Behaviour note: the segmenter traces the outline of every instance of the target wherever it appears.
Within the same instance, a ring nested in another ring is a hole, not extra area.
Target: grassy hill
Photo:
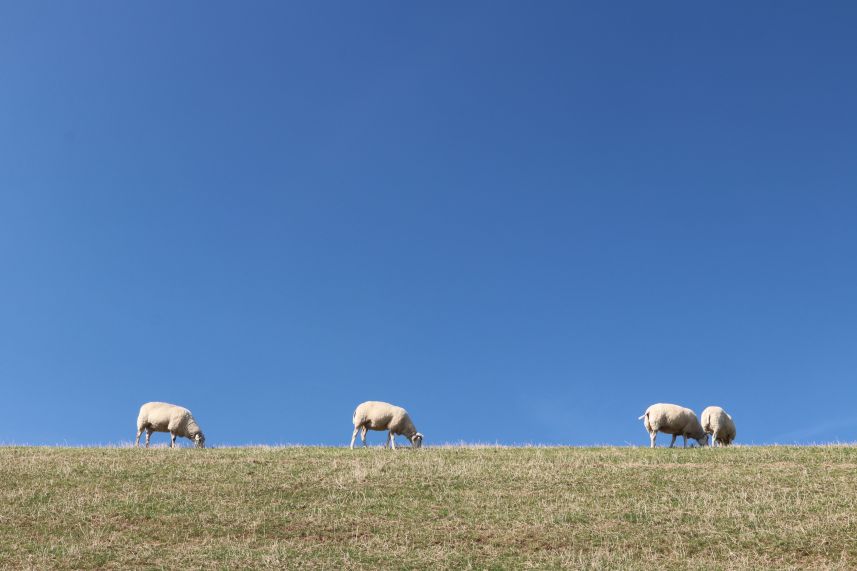
[[[0,568],[288,568],[341,569],[534,568],[709,569],[766,568],[857,568],[857,447],[768,447],[719,449],[551,448],[433,448],[397,451],[314,448],[231,448],[203,450],[0,447]]]

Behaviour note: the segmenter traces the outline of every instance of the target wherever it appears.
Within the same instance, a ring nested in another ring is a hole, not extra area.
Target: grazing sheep
[[[723,446],[729,446],[736,436],[736,430],[734,422],[731,416],[720,407],[714,406],[709,406],[702,412],[702,427],[705,432],[712,435],[712,447],[718,443]]]
[[[395,435],[400,434],[408,438],[414,447],[418,448],[422,445],[423,435],[417,431],[406,409],[383,402],[373,401],[367,401],[357,406],[353,415],[354,430],[352,436],[350,447],[352,450],[358,432],[362,429],[361,438],[363,445],[367,447],[366,436],[368,430],[375,430],[380,431],[389,430],[384,447],[390,444],[395,451]]]
[[[673,436],[670,446],[672,448],[678,435],[683,436],[683,446],[687,447],[687,437],[695,438],[701,446],[707,445],[707,436],[693,411],[687,408],[672,404],[659,403],[650,406],[639,419],[644,419],[644,425],[650,436],[651,448],[655,447],[656,436],[659,431]]]
[[[171,436],[170,448],[175,447],[176,436],[181,436],[193,440],[197,448],[204,448],[205,438],[203,433],[189,410],[180,406],[159,402],[150,402],[141,406],[137,421],[137,430],[135,447],[139,446],[140,437],[143,431],[146,430],[145,447],[149,447],[151,433],[156,432],[169,432]]]

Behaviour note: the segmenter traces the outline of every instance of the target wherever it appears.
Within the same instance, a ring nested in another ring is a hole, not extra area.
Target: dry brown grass
[[[857,568],[857,447],[773,447],[681,450],[632,448],[453,448],[396,451],[317,448],[240,448],[203,450],[68,448],[0,448],[0,568],[141,568],[486,569],[529,568],[626,569]]]

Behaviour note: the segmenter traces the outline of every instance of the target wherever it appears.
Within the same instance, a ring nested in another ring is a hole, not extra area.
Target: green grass
[[[132,568],[137,569],[219,568],[408,569],[610,568],[625,569],[857,568],[857,447],[763,447],[719,449],[571,448],[432,448],[396,451],[317,448],[130,449],[114,448],[0,448],[0,569]]]

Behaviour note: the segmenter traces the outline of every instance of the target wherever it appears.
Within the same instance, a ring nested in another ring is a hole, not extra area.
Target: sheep
[[[192,440],[197,448],[204,448],[205,436],[189,410],[176,405],[160,402],[150,402],[141,406],[137,421],[137,430],[135,447],[139,446],[140,437],[143,431],[146,430],[145,448],[149,448],[150,438],[153,432],[169,432],[171,437],[171,448],[175,446],[177,436],[185,437]]]
[[[650,436],[650,447],[654,448],[658,431],[673,435],[670,448],[674,447],[675,442],[678,435],[683,436],[683,447],[687,447],[687,437],[695,438],[701,446],[706,446],[708,437],[698,420],[696,414],[690,409],[673,404],[659,403],[651,405],[639,419],[644,421],[644,425]]]
[[[702,412],[702,427],[705,432],[712,435],[712,447],[718,443],[722,446],[729,446],[736,436],[736,429],[735,424],[731,416],[720,407],[714,406],[709,406]]]
[[[418,448],[422,445],[423,435],[417,431],[408,413],[404,408],[383,402],[375,401],[367,401],[358,405],[353,414],[352,418],[354,429],[351,440],[350,448],[354,450],[354,445],[357,434],[362,429],[361,438],[363,445],[367,446],[366,440],[367,430],[374,430],[381,431],[389,430],[384,447],[387,448],[388,442],[395,451],[395,435],[400,434],[408,438],[414,447]]]

